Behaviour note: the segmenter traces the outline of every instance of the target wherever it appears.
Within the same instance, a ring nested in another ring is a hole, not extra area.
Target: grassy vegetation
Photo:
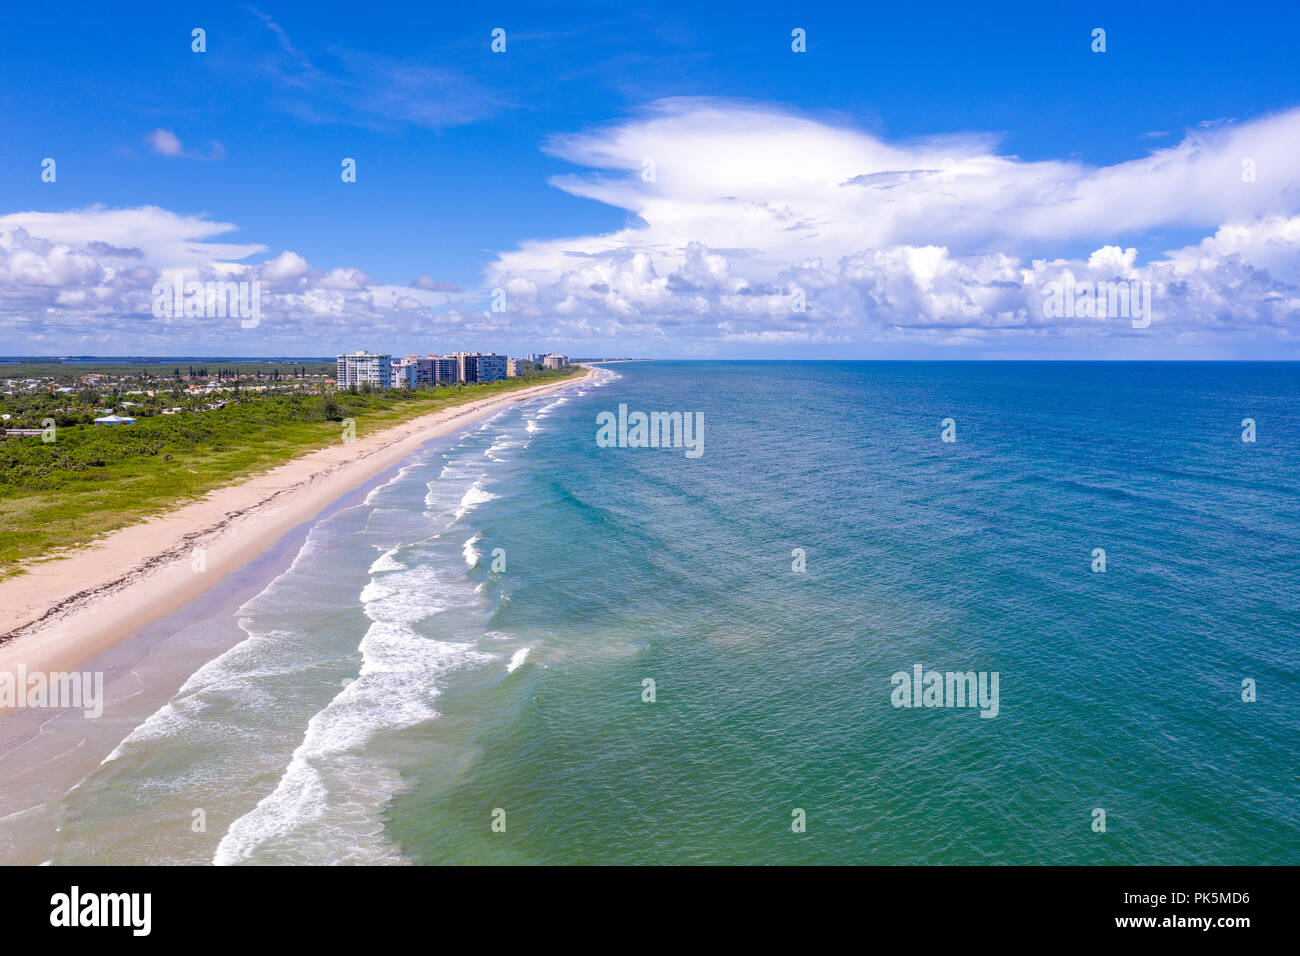
[[[275,466],[306,451],[340,441],[341,419],[354,419],[358,437],[421,414],[579,373],[580,369],[568,368],[500,382],[407,391],[300,393],[226,393],[226,407],[141,418],[134,426],[77,424],[57,428],[55,441],[47,443],[39,437],[0,437],[0,578],[22,571],[19,563],[84,544],[97,536],[188,501],[235,479]]]

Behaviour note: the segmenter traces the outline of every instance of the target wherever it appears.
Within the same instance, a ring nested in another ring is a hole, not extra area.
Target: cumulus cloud
[[[1170,260],[1185,269],[1194,268],[1196,263],[1209,263],[1234,257],[1259,269],[1265,269],[1275,278],[1292,286],[1300,284],[1300,216],[1272,216],[1254,222],[1227,224],[1195,246],[1170,253]]]
[[[263,264],[260,270],[260,278],[271,281],[278,281],[299,279],[309,274],[310,268],[305,259],[291,251],[287,250]]]
[[[1155,322],[1141,333],[1141,348],[1180,348],[1248,330],[1293,346],[1300,242],[1300,168],[1288,159],[1291,144],[1300,139],[1300,109],[1244,123],[1210,125],[1188,132],[1180,143],[1113,166],[1093,167],[1074,161],[1029,161],[998,153],[992,138],[972,133],[893,144],[863,132],[752,104],[678,98],[661,102],[633,120],[549,141],[551,154],[594,172],[554,177],[553,185],[630,212],[630,224],[614,233],[524,243],[489,266],[488,283],[506,289],[517,313],[539,321],[552,319],[576,335],[692,338],[705,348],[724,342],[987,344],[1085,338],[1137,341],[1129,322],[1046,320],[1042,302],[1049,282],[1150,281],[1156,301]],[[1193,249],[1165,251],[1121,243],[1158,229],[1218,229]],[[1094,252],[1080,261],[1061,256],[1058,250],[1091,243]]]
[[[326,354],[335,348],[409,338],[415,312],[430,320],[432,306],[445,302],[446,294],[383,284],[350,267],[314,270],[302,255],[287,249],[258,263],[247,261],[267,253],[265,246],[220,241],[236,226],[152,207],[113,209],[97,207],[60,213],[20,213],[0,217],[0,339],[9,351],[28,352],[48,343],[57,349],[91,353],[216,351],[225,354]],[[253,329],[244,328],[238,317],[155,316],[153,307],[160,289],[195,282],[259,282],[261,323]]]
[[[263,245],[214,242],[214,238],[237,230],[234,224],[179,214],[154,206],[119,209],[95,206],[84,209],[60,212],[23,212],[0,216],[0,236],[18,229],[58,245],[83,249],[99,258],[113,258],[93,250],[92,243],[104,243],[117,248],[146,250],[148,262],[160,269],[193,269],[203,264],[218,262],[233,262],[267,251]],[[0,237],[0,248],[4,248],[4,240]]]
[[[669,100],[628,121],[550,140],[546,150],[586,171],[553,178],[556,188],[626,211],[628,224],[614,232],[526,242],[492,260],[477,291],[422,275],[406,286],[390,286],[344,263],[311,264],[296,252],[228,240],[236,225],[152,207],[16,213],[0,217],[0,339],[19,352],[45,341],[80,351],[328,352],[337,347],[426,348],[556,345],[572,350],[668,354],[936,354],[1078,356],[1300,357],[1300,169],[1289,156],[1300,135],[1300,110],[1189,130],[1180,142],[1108,167],[1004,155],[989,136],[969,133],[900,143],[767,106],[710,100]],[[150,291],[160,276],[179,272],[188,278],[261,281],[263,324],[250,334],[233,322],[153,317]],[[1150,325],[1079,309],[1063,315],[1045,307],[1054,290],[1125,282],[1150,289]],[[1197,237],[1176,249],[1154,247],[1149,233]],[[506,312],[488,308],[496,289],[505,292]]]

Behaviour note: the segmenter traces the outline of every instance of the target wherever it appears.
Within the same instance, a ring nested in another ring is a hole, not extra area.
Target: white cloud
[[[183,151],[181,141],[173,132],[159,128],[154,130],[146,139],[155,152],[168,157],[179,157]]]
[[[119,209],[94,206],[86,209],[55,213],[23,212],[0,216],[0,235],[18,229],[53,243],[86,250],[103,249],[97,243],[128,249],[146,250],[148,261],[156,268],[165,270],[191,269],[217,262],[237,261],[267,250],[263,245],[212,242],[212,238],[237,230],[234,224],[181,215],[153,206]],[[101,251],[92,253],[99,259],[113,258]]]
[[[169,158],[182,158],[216,160],[222,158],[227,154],[224,147],[219,141],[212,141],[210,145],[210,153],[205,155],[196,151],[189,151],[185,150],[181,141],[173,131],[158,128],[144,138],[155,152]]]
[[[118,209],[92,208],[60,213],[20,213],[0,217],[0,342],[8,352],[55,349],[106,354],[213,350],[224,354],[315,353],[409,334],[414,311],[429,316],[431,306],[446,301],[446,293],[381,284],[350,267],[314,271],[302,256],[288,249],[258,265],[242,261],[266,252],[265,246],[219,241],[236,226],[150,207]],[[154,283],[181,281],[241,280],[261,282],[261,325],[245,330],[237,318],[154,317]]]
[[[272,281],[299,279],[309,274],[310,268],[306,260],[294,252],[287,250],[263,264],[258,275],[262,279]]]
[[[1224,225],[1196,246],[1169,253],[1170,260],[1189,270],[1207,259],[1211,262],[1234,256],[1256,269],[1266,269],[1274,278],[1292,285],[1300,284],[1300,216],[1271,216],[1255,222]]]
[[[525,243],[490,265],[487,282],[511,290],[524,317],[629,334],[651,341],[666,331],[708,342],[1024,343],[1054,355],[1046,339],[1088,336],[1135,344],[1129,324],[1043,322],[1043,286],[1067,273],[1079,281],[1150,280],[1160,301],[1141,347],[1179,349],[1249,330],[1294,345],[1296,263],[1300,260],[1300,168],[1289,157],[1300,139],[1300,110],[1190,131],[1180,143],[1131,161],[1097,169],[1074,161],[1027,161],[999,154],[988,136],[969,134],[892,144],[865,133],[751,104],[681,99],[664,101],[634,120],[550,141],[550,153],[597,172],[556,177],[554,186],[626,210],[636,219],[614,233]],[[1166,254],[1121,242],[1150,230],[1220,229],[1198,247]],[[1082,262],[1060,257],[1057,250],[1086,243],[1096,250]],[[809,312],[793,312],[790,294],[795,285],[806,291]],[[1243,181],[1243,160],[1255,164],[1255,181]]]
[[[150,207],[0,215],[0,341],[11,351],[33,351],[39,342],[77,351],[329,352],[336,347],[425,348],[530,346],[661,354],[769,354],[806,346],[814,354],[973,354],[1300,357],[1300,170],[1288,156],[1300,136],[1300,110],[1192,131],[1179,144],[1109,167],[999,155],[991,138],[970,134],[893,144],[859,131],[751,104],[673,99],[630,121],[549,142],[553,154],[594,171],[553,180],[562,189],[627,211],[628,226],[608,234],[526,242],[489,264],[483,288],[467,292],[423,274],[407,286],[388,286],[343,263],[316,269],[291,249],[252,265],[269,251],[263,244],[228,242],[235,225]],[[188,277],[229,277],[263,282],[262,325],[251,333],[228,321],[153,318],[149,292],[160,274],[180,270]],[[1150,282],[1155,314],[1148,328],[1135,328],[1125,318],[1046,317],[1043,301],[1053,283]],[[1154,247],[1144,233],[1156,231],[1207,238],[1168,252]],[[489,291],[505,289],[507,312],[487,310]],[[1241,178],[1243,159],[1254,161],[1256,181]]]

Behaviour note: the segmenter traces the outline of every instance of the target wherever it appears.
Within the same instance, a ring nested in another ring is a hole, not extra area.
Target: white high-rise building
[[[407,357],[401,360],[393,360],[391,364],[392,370],[392,379],[393,387],[417,388],[420,384],[420,368],[418,358]]]
[[[337,356],[337,383],[339,390],[369,384],[372,388],[385,389],[392,388],[392,360],[390,355],[360,351]]]
[[[547,354],[543,363],[544,367],[550,369],[557,369],[565,366],[568,362],[567,357],[561,354]]]

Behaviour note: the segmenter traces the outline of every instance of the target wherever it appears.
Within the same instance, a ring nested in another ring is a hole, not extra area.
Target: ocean
[[[237,605],[183,624],[238,634],[60,801],[52,863],[1245,864],[1300,863],[1300,641],[1300,366],[1278,363],[1050,363],[656,362],[607,365],[569,391],[519,404],[423,450],[386,479],[307,528],[291,559]],[[699,413],[701,450],[598,445],[598,415],[623,411]],[[985,697],[956,698],[946,674],[977,676]]]

